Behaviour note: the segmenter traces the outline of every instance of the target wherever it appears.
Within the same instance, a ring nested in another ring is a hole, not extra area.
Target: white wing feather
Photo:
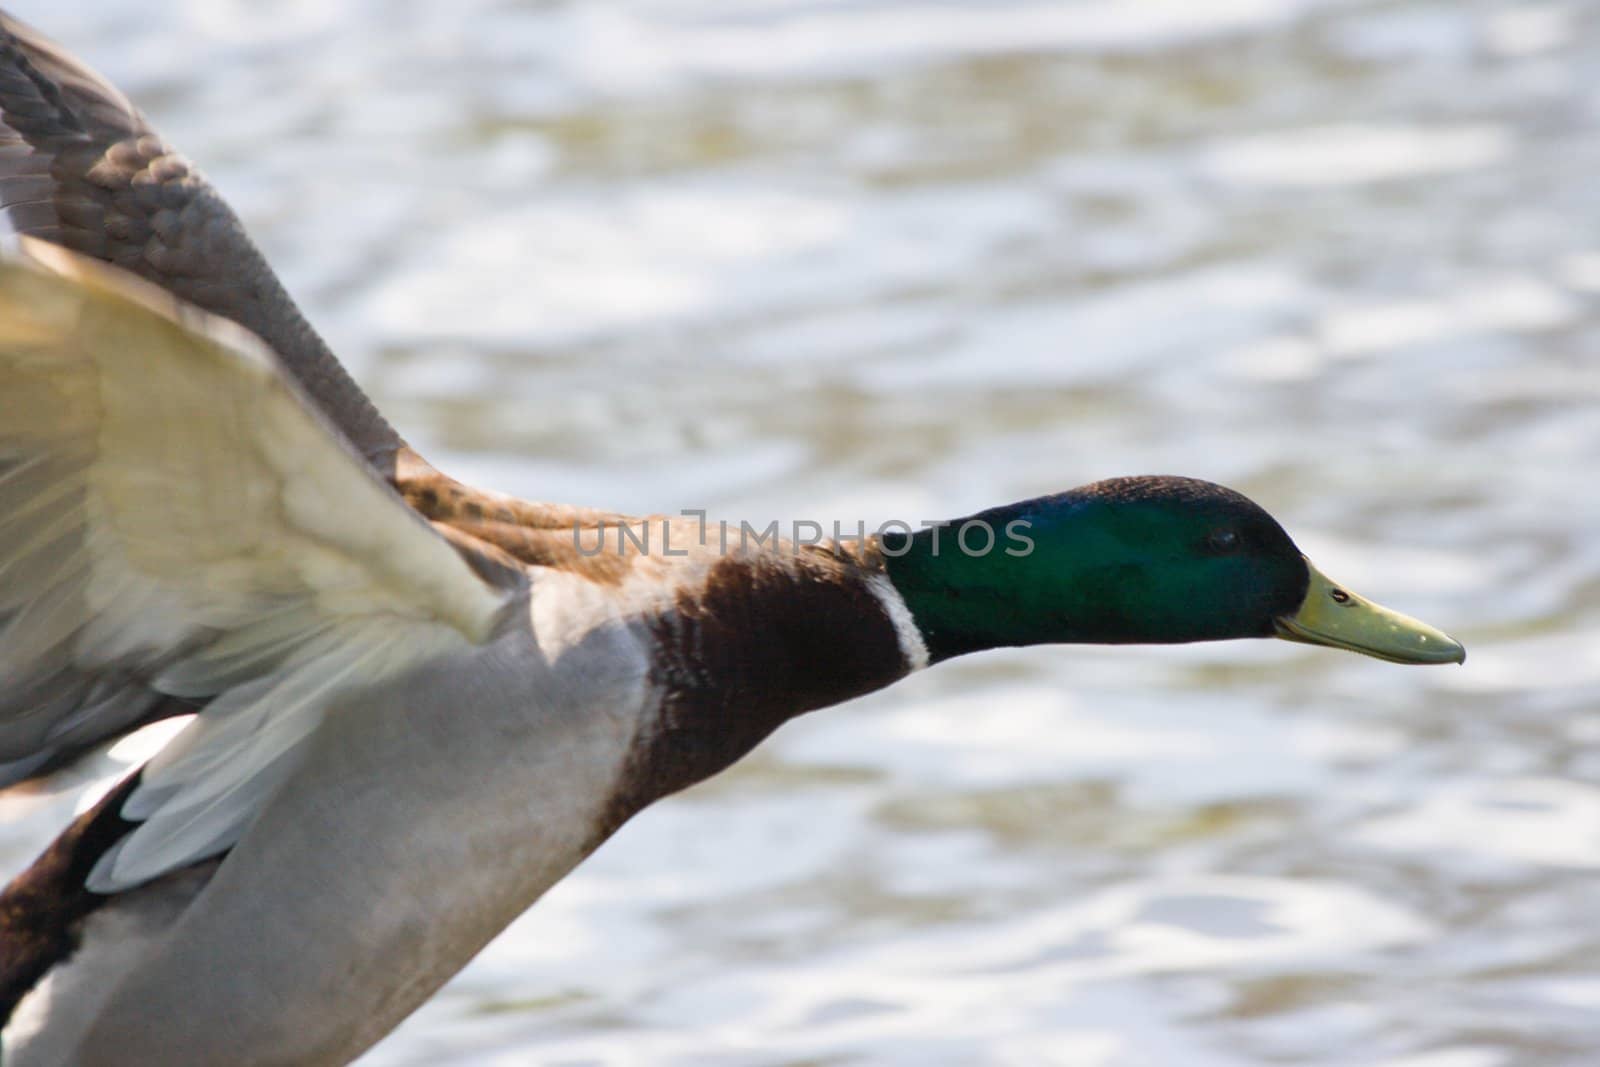
[[[24,765],[67,735],[104,736],[164,696],[208,702],[203,714],[151,762],[123,814],[143,823],[100,861],[89,883],[98,892],[121,890],[230,846],[289,769],[335,694],[491,636],[511,591],[491,586],[366,466],[306,401],[255,336],[119,272],[38,242],[27,242],[24,256],[0,256],[0,680],[0,762]]]

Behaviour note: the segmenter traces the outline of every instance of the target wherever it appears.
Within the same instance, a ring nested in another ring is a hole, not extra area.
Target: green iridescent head
[[[1247,498],[1222,486],[1182,477],[1141,477],[1107,480],[1060,494],[995,508],[961,520],[909,534],[885,533],[880,542],[890,578],[906,601],[934,660],[997,646],[1049,643],[1170,643],[1275,636],[1341,647],[1404,663],[1460,662],[1462,646],[1433,628],[1358,598],[1317,573],[1275,519]]]

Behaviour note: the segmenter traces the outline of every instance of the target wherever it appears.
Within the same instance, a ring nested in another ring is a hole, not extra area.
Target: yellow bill
[[[1307,561],[1311,579],[1305,599],[1297,610],[1276,620],[1277,635],[1288,640],[1345,649],[1393,662],[1408,664],[1464,663],[1465,647],[1448,635],[1420,621],[1363,599],[1335,584]]]

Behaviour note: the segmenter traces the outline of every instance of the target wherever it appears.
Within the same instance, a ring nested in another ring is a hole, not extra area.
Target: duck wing
[[[274,786],[294,767],[298,745],[318,727],[330,698],[492,639],[526,591],[526,574],[497,551],[429,521],[406,505],[310,402],[273,350],[232,322],[193,307],[124,272],[26,237],[22,253],[0,256],[0,680],[0,760],[22,769],[55,751],[78,748],[124,731],[160,702],[183,701],[202,714],[147,765],[122,814],[142,824],[103,859],[90,883],[97,892],[115,891],[229,848]]]
[[[384,467],[402,442],[305,319],[228,206],[194,167],[160,137],[120,91],[61,47],[14,18],[0,12],[0,217],[12,231],[54,242],[79,253],[121,267],[196,306],[244,326],[267,343],[325,416],[371,461]]]

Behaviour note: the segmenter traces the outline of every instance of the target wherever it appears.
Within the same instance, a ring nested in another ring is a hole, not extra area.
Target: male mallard
[[[1270,515],[1232,490],[1180,477],[1121,478],[993,509],[941,529],[900,530],[861,540],[798,545],[678,519],[639,519],[482,493],[442,476],[402,443],[302,318],[226,206],[114,88],[37,34],[7,19],[0,26],[0,208],[22,245],[0,261],[0,774],[18,782],[145,721],[199,711],[178,738],[81,816],[0,895],[0,1008],[7,1065],[334,1063],[349,1061],[394,1027],[512,920],[642,806],[727,767],[787,718],[877,689],[932,663],[989,647],[1060,642],[1181,642],[1276,635],[1412,663],[1460,662],[1463,648],[1444,634],[1345,592],[1313,569]]]

